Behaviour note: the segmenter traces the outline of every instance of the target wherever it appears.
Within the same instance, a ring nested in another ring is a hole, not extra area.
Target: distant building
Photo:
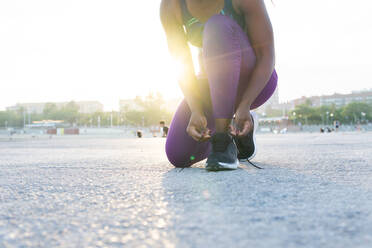
[[[276,88],[273,94],[270,98],[264,105],[268,105],[272,106],[275,110],[275,106],[278,105],[279,105],[279,87],[276,87]]]
[[[368,103],[372,104],[372,90],[365,90],[367,91],[352,92],[354,93],[346,94],[338,94],[336,93],[332,95],[315,96],[309,97],[302,97],[298,99],[296,99],[292,101],[294,106],[301,105],[301,104],[310,103],[312,107],[316,107],[334,105],[337,107],[341,107],[346,105],[352,102],[361,102]]]
[[[16,105],[12,106],[6,108],[7,111],[17,111],[21,109],[23,109],[28,113],[34,113],[39,114],[43,113],[44,108],[45,104],[46,103],[17,103]]]
[[[25,109],[27,113],[29,113],[42,114],[47,103],[48,102],[43,102],[41,103],[19,103],[14,106],[7,107],[6,110],[11,111],[16,111],[21,109],[21,108]],[[103,104],[97,101],[80,101],[76,102],[73,102],[79,106],[79,113],[86,113],[88,114],[98,112],[102,112],[103,110]],[[68,104],[70,102],[57,102],[53,103],[58,107],[56,108],[61,108]]]
[[[275,110],[282,110],[284,107],[284,105],[279,103],[279,90],[277,86],[273,94],[268,101],[266,101],[263,105],[259,107],[256,111],[261,114],[264,115],[268,112],[266,111]]]
[[[119,108],[121,112],[132,111],[142,111],[144,110],[142,106],[138,103],[142,100],[139,97],[138,98],[132,99],[124,99],[119,101]],[[171,99],[165,99],[164,102],[161,107],[165,108],[165,109],[171,113],[174,113],[177,109],[179,105],[182,101],[182,98],[175,98]]]
[[[76,103],[79,107],[79,113],[84,113],[88,114],[98,112],[103,112],[103,109],[104,105],[97,101],[81,101]]]
[[[360,91],[355,91],[349,94],[339,94],[316,96],[307,97],[303,97],[284,103],[279,103],[278,88],[277,88],[272,97],[264,104],[259,108],[258,108],[257,112],[264,116],[274,110],[281,110],[283,116],[285,116],[298,105],[305,104],[309,104],[314,107],[327,106],[334,105],[337,107],[341,107],[346,105],[352,102],[362,102],[372,104],[372,89],[368,90]]]

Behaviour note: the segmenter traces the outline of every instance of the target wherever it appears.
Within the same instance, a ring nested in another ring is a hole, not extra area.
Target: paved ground
[[[242,167],[237,171],[213,173],[202,170],[202,164],[190,169],[178,170],[169,165],[163,153],[164,139],[64,138],[60,139],[0,142],[0,247],[94,247],[98,246],[127,247],[351,247],[372,247],[372,133],[340,133],[336,134],[306,134],[260,135],[258,139],[259,151],[255,161],[266,169],[260,170],[249,167]]]

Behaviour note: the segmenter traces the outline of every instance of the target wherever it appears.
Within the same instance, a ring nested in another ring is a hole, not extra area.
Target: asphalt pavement
[[[258,153],[254,162],[264,170],[242,165],[237,171],[205,172],[203,162],[184,170],[174,168],[168,163],[164,153],[164,138],[138,139],[79,137],[68,137],[0,142],[0,247],[253,247],[257,248],[264,247],[372,247],[372,133],[355,133],[308,134],[285,134],[281,135],[265,134],[258,135]]]

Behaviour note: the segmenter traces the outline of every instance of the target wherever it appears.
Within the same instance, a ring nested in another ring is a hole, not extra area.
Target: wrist
[[[241,101],[241,102],[238,107],[238,109],[249,109],[250,111],[251,106],[251,102],[247,101]]]
[[[192,109],[191,111],[191,115],[204,115],[204,112],[202,110],[198,109]]]
[[[203,114],[203,110],[202,106],[199,101],[195,101],[195,100],[190,103],[192,104],[189,104],[190,110],[192,114]]]

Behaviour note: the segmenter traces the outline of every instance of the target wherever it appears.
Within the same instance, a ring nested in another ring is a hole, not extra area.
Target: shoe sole
[[[206,170],[211,171],[215,171],[232,170],[236,170],[240,164],[238,159],[235,159],[237,160],[233,163],[227,163],[219,162],[215,164],[209,165],[210,164],[206,163]],[[208,169],[208,165],[210,166]]]

